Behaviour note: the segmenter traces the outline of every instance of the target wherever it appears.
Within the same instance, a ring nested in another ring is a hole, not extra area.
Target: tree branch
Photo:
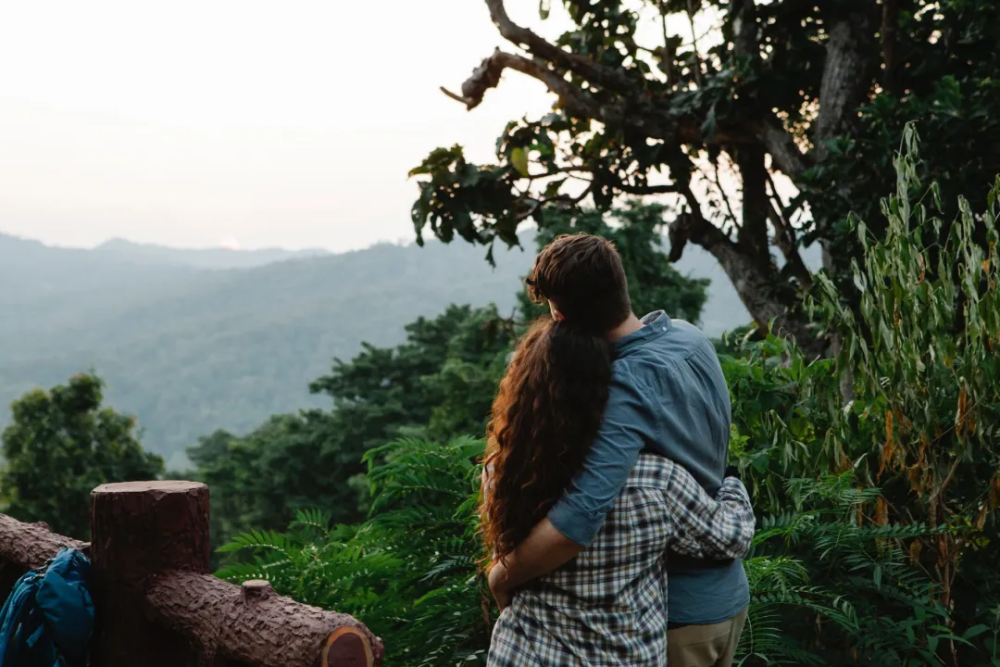
[[[669,261],[674,262],[680,259],[685,245],[690,240],[709,251],[718,262],[729,278],[744,304],[759,327],[767,327],[773,323],[776,335],[789,335],[795,339],[807,357],[817,357],[823,354],[822,346],[809,326],[790,317],[788,309],[777,297],[769,275],[761,270],[756,260],[745,252],[724,233],[704,218],[697,200],[689,186],[679,188],[692,211],[676,218],[668,227],[668,238],[670,245]]]
[[[599,65],[592,60],[566,51],[555,45],[550,43],[529,29],[515,24],[506,13],[503,0],[486,0],[491,18],[502,36],[513,44],[524,48],[534,55],[572,72],[606,88],[625,94],[631,95],[639,91],[637,86],[632,82],[620,70]]]
[[[799,177],[809,166],[807,156],[802,155],[791,134],[784,129],[777,118],[772,118],[765,121],[759,128],[758,136],[772,158],[773,164],[791,179]]]
[[[713,169],[714,183],[724,203],[730,219],[734,227],[738,227],[737,217],[736,217],[729,198],[722,185],[719,173],[718,162],[717,160],[712,163]]]
[[[513,69],[541,81],[554,94],[558,96],[563,107],[570,116],[600,121],[605,124],[620,125],[644,136],[671,144],[694,144],[698,143],[729,144],[752,143],[757,141],[755,133],[746,127],[718,127],[709,141],[704,140],[701,130],[702,121],[693,116],[679,117],[671,115],[665,104],[647,100],[621,101],[602,105],[597,102],[592,95],[566,80],[562,71],[551,68],[542,61],[508,53],[498,49],[482,62],[462,85],[461,95],[443,89],[448,96],[462,102],[470,110],[480,105],[487,90],[497,87],[504,69]]]
[[[762,263],[770,263],[767,223],[771,207],[766,192],[767,176],[764,148],[758,144],[739,146],[732,151],[741,177],[742,190],[741,223],[738,235],[738,244],[751,253]]]
[[[768,208],[769,217],[775,229],[775,244],[783,254],[793,274],[799,281],[802,286],[807,289],[811,286],[813,281],[812,276],[802,259],[797,247],[794,231],[788,222],[772,203]]]
[[[759,45],[757,40],[756,17],[756,9],[754,0],[736,0],[731,2],[729,11],[732,19],[734,33],[733,38],[734,53],[739,58],[751,58],[758,54]]]
[[[470,111],[481,103],[487,90],[497,87],[504,69],[513,69],[538,80],[546,85],[550,92],[558,96],[564,108],[574,116],[599,120],[603,117],[600,106],[590,95],[564,79],[557,71],[550,69],[541,63],[521,56],[508,53],[497,49],[476,68],[468,79],[462,85],[462,95],[444,91],[449,96],[464,103]]]
[[[626,194],[637,195],[649,195],[673,193],[679,192],[678,186],[673,184],[667,185],[654,185],[636,186],[623,183],[617,186],[617,189]]]
[[[695,12],[692,4],[692,0],[687,0],[687,14],[689,21],[690,28],[692,36],[692,52],[694,56],[695,66],[695,80],[700,89],[702,86],[702,61],[699,53],[698,42],[698,37],[695,26]]]

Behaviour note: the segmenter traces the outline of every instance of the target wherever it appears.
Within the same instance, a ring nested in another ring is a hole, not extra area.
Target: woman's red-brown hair
[[[480,510],[484,540],[489,558],[503,561],[548,512],[580,469],[601,423],[612,377],[612,349],[604,336],[581,328],[571,322],[544,317],[535,322],[519,342],[493,405],[485,461],[486,481]]]

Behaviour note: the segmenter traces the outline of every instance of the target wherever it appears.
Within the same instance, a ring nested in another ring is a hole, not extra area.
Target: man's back
[[[603,520],[604,514],[620,491],[641,450],[661,454],[685,467],[709,494],[714,494],[723,482],[727,458],[731,413],[728,389],[713,346],[701,331],[687,322],[674,321],[662,313],[654,313],[643,319],[643,328],[615,342],[616,357],[614,378],[604,424],[583,469],[548,517],[561,533],[580,544],[587,544]],[[712,564],[669,554],[669,617],[672,624],[714,624],[733,617],[749,603],[748,585],[740,560]]]

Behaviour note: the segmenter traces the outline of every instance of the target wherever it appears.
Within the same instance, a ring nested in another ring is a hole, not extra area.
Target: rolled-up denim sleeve
[[[627,368],[616,368],[602,424],[582,467],[560,499],[549,512],[548,518],[555,528],[568,539],[582,546],[588,546],[600,529],[606,516],[624,487],[651,430],[650,420],[652,415],[645,402],[644,393]]]

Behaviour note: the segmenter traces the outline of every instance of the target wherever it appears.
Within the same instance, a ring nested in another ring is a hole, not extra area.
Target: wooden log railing
[[[91,545],[54,534],[43,524],[25,524],[0,514],[0,605],[19,575],[41,566],[64,546],[88,552],[93,564],[92,592],[97,613],[91,660],[92,667],[168,667],[375,667],[381,664],[384,653],[382,642],[353,617],[314,608],[277,595],[266,581],[249,581],[238,587],[211,576],[209,566],[208,488],[201,483],[162,481],[104,485],[94,490],[91,497]]]

